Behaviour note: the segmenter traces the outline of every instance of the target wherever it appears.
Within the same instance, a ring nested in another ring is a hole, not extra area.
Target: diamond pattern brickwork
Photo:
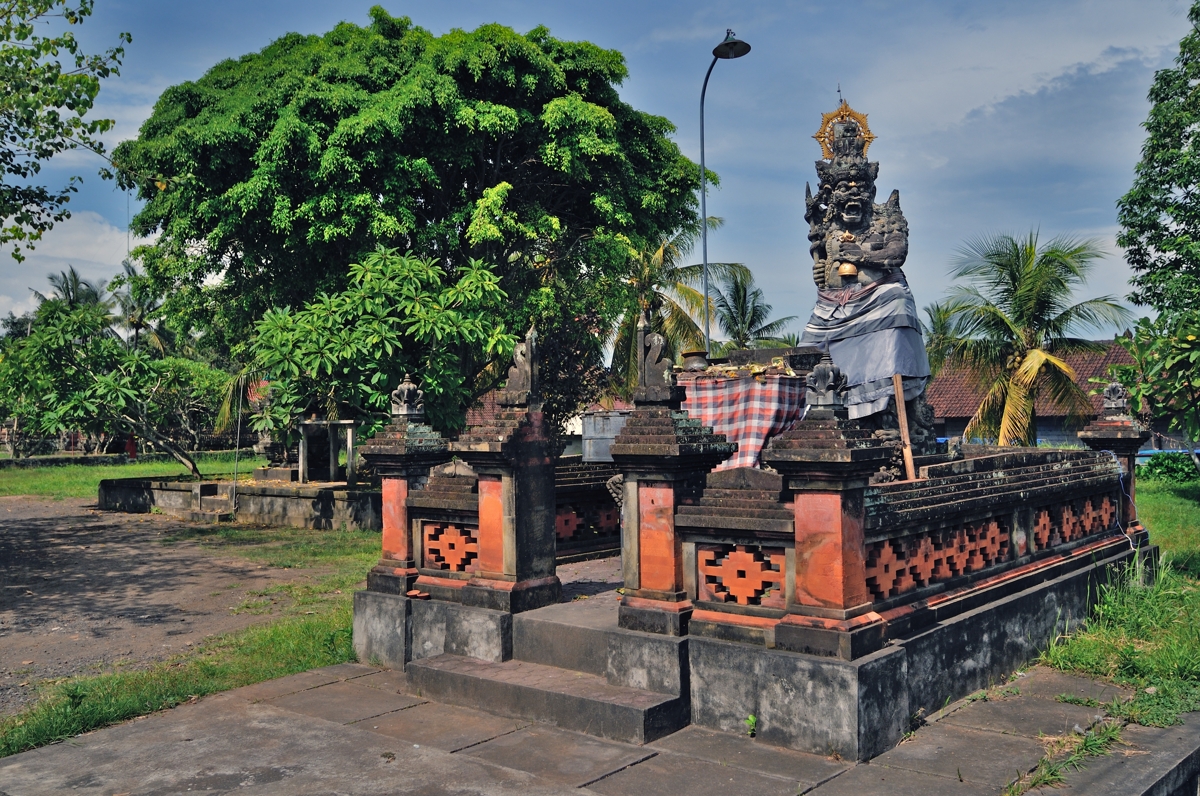
[[[431,569],[441,569],[453,572],[475,572],[479,551],[477,529],[462,525],[447,523],[427,523],[423,526],[424,548],[424,567]]]
[[[1010,531],[1001,521],[994,519],[954,528],[896,539],[887,539],[867,545],[866,584],[874,600],[883,600],[932,583],[975,572],[1007,559],[1010,541]]]
[[[784,581],[786,575],[785,552],[783,548],[763,547],[752,545],[720,545],[705,544],[696,546],[698,600],[710,602],[728,602],[743,606],[785,607]]]

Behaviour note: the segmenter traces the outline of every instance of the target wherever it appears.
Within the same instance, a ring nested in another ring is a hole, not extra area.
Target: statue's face
[[[860,227],[867,219],[868,208],[871,202],[870,184],[864,180],[841,180],[835,185],[831,194],[831,204],[844,225],[849,228]]]

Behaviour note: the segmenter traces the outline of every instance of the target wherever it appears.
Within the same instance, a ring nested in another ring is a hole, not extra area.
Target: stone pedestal
[[[678,409],[683,399],[683,388],[671,387],[637,391],[634,409],[610,449],[614,461],[623,474],[623,575],[625,592],[620,605],[619,624],[622,628],[677,636],[686,634],[692,607],[684,587],[684,558],[682,542],[675,529],[675,515],[679,505],[696,502],[703,487],[706,473],[737,450],[737,446]]]
[[[446,440],[418,417],[400,416],[393,417],[393,422],[361,448],[362,456],[381,478],[382,494],[382,554],[379,562],[368,575],[368,590],[404,595],[412,589],[417,575],[413,534],[408,518],[407,499],[411,493],[423,487],[431,468],[449,461],[451,457]]]
[[[763,463],[783,475],[785,488],[794,495],[795,578],[786,615],[775,629],[775,644],[780,649],[853,659],[881,646],[883,639],[883,619],[869,609],[873,601],[866,585],[863,494],[873,473],[888,462],[892,451],[849,419],[838,401],[836,386],[817,392],[810,377],[809,408],[804,420],[791,430],[773,439],[762,455]]]
[[[407,504],[410,493],[422,490],[432,468],[451,460],[447,443],[440,434],[424,423],[422,393],[406,374],[404,380],[392,394],[392,422],[361,448],[361,455],[380,477],[382,486],[382,531],[381,558],[367,575],[367,591],[355,593],[353,633],[356,653],[362,662],[375,662],[401,670],[411,657],[411,594],[418,576],[414,539],[415,529],[410,527]]]
[[[458,441],[451,444],[451,451],[478,473],[478,555],[472,576],[461,588],[462,604],[516,613],[558,602],[562,586],[555,572],[556,534],[555,525],[554,468],[557,451],[553,450],[539,402],[530,403],[529,391],[507,390],[499,392],[500,411],[486,424],[470,428]]]
[[[1100,452],[1111,452],[1119,461],[1122,471],[1122,490],[1120,518],[1123,527],[1128,530],[1137,524],[1135,500],[1136,457],[1139,450],[1151,436],[1151,432],[1133,417],[1129,411],[1128,394],[1120,384],[1114,382],[1105,389],[1103,396],[1104,401],[1101,415],[1078,433],[1080,440],[1091,449]]]

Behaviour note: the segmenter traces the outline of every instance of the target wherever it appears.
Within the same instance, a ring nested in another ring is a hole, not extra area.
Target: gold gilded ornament
[[[834,124],[852,120],[858,124],[863,144],[862,153],[864,157],[870,144],[877,138],[870,130],[867,121],[867,115],[854,110],[843,100],[840,106],[832,112],[822,114],[821,124],[817,132],[813,137],[821,146],[824,159],[832,160],[834,156],[832,146],[835,134]]]
[[[855,277],[858,273],[858,268],[853,264],[848,262],[844,262],[838,265],[837,273],[841,277]]]

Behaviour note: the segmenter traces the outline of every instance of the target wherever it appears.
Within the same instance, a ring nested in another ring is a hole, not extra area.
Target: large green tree
[[[1132,302],[1168,313],[1186,311],[1200,304],[1200,111],[1200,26],[1200,2],[1195,2],[1188,14],[1194,29],[1182,39],[1174,67],[1157,71],[1149,95],[1152,107],[1145,125],[1147,136],[1132,188],[1118,201],[1118,220],[1122,228],[1117,241],[1125,249],[1127,260],[1134,270]]]
[[[375,6],[367,28],[344,22],[323,36],[288,34],[257,53],[220,63],[200,79],[166,90],[136,139],[118,146],[113,158],[147,203],[132,224],[139,235],[159,234],[156,243],[137,252],[151,277],[169,290],[168,309],[236,342],[248,338],[256,320],[272,307],[299,307],[322,291],[333,295],[348,285],[348,267],[380,245],[438,261],[451,280],[474,259],[492,263],[509,300],[499,311],[507,329],[518,332],[547,308],[546,289],[559,319],[574,318],[576,306],[589,305],[608,320],[618,314],[628,247],[694,222],[699,171],[668,137],[674,129],[666,119],[640,112],[621,100],[617,88],[628,74],[622,54],[586,43],[561,41],[540,26],[523,35],[497,24],[436,36]],[[465,363],[476,374],[495,362]],[[565,324],[563,334],[593,334]]]
[[[1074,291],[1086,284],[1089,271],[1104,253],[1094,241],[1057,237],[1040,245],[1036,231],[1022,238],[1001,235],[979,238],[963,246],[952,275],[967,282],[953,291],[946,307],[931,312],[931,320],[941,327],[944,338],[938,341],[947,362],[960,363],[974,372],[986,396],[968,424],[964,436],[996,439],[1000,445],[1031,445],[1036,443],[1035,403],[1041,395],[1070,416],[1080,417],[1092,410],[1089,398],[1075,380],[1075,372],[1061,356],[1074,352],[1103,350],[1103,345],[1076,335],[1089,329],[1102,329],[1126,321],[1130,314],[1108,295],[1073,303]]]
[[[103,79],[118,73],[124,51],[121,45],[96,55],[87,55],[69,28],[81,24],[93,11],[94,0],[1,0],[0,5],[0,246],[12,245],[11,255],[19,261],[25,258],[22,251],[28,248],[56,223],[70,216],[66,206],[78,180],[73,177],[65,186],[53,188],[38,184],[42,164],[62,151],[85,147],[103,156],[105,147],[97,137],[112,127],[113,120],[89,118]],[[132,41],[128,33],[118,35],[122,44]],[[49,25],[54,35],[39,35]]]

